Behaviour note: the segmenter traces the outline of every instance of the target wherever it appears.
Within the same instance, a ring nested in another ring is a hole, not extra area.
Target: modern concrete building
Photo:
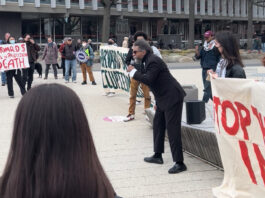
[[[7,31],[16,36],[20,36],[26,33],[31,33],[38,43],[44,42],[46,35],[52,35],[56,41],[60,41],[66,36],[85,38],[91,38],[95,41],[100,42],[101,38],[102,24],[104,9],[100,0],[0,0],[0,38],[2,38]],[[114,35],[119,31],[124,31],[117,25],[116,21],[123,21],[128,22],[127,26],[119,26],[122,27],[128,27],[127,32],[133,35],[136,31],[141,30],[145,31],[155,40],[159,34],[181,34],[184,40],[188,40],[189,0],[119,0],[119,3],[112,8],[111,15],[111,34]],[[225,29],[229,29],[235,33],[239,34],[241,38],[247,38],[247,0],[195,0],[195,39],[200,39],[205,30],[210,29],[214,31]],[[262,31],[265,19],[265,8],[254,6],[253,11],[254,22],[253,31]]]

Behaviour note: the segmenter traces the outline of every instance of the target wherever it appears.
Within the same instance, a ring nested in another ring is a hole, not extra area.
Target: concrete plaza
[[[70,83],[65,85],[73,89],[79,96],[84,106],[86,112],[99,157],[107,174],[117,193],[124,198],[149,198],[212,198],[212,188],[220,185],[223,177],[223,172],[216,168],[188,154],[185,154],[185,162],[189,170],[180,174],[170,175],[166,172],[173,164],[169,146],[167,141],[165,144],[164,165],[149,164],[144,162],[143,157],[153,154],[153,144],[152,129],[149,123],[145,119],[143,104],[136,106],[136,120],[129,122],[107,122],[102,119],[107,116],[126,116],[128,112],[128,105],[129,99],[127,94],[123,93],[118,93],[113,97],[107,97],[102,95],[104,91],[102,87],[100,72],[93,72],[98,86],[87,85],[81,86],[82,76],[78,73],[76,84]],[[12,128],[16,108],[18,103],[21,98],[17,85],[14,81],[15,98],[11,99],[7,96],[7,87],[0,87],[0,174],[1,176],[7,157],[11,140]],[[170,71],[181,84],[195,84],[199,90],[199,99],[202,95],[202,90],[201,69],[178,69]],[[35,74],[34,85],[45,83],[57,83],[64,84],[61,73],[58,80],[54,79],[51,72],[47,81],[39,78]]]

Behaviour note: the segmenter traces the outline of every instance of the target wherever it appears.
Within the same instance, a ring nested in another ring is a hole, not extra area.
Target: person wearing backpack
[[[43,57],[42,59],[45,60],[46,67],[45,71],[45,75],[44,79],[46,79],[48,78],[49,68],[50,70],[50,65],[52,65],[54,71],[54,75],[55,79],[58,79],[57,74],[57,67],[58,49],[56,43],[53,42],[51,37],[48,37],[48,42],[45,47]]]

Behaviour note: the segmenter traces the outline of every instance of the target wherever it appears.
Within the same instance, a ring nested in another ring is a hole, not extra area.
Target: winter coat
[[[27,51],[29,63],[33,63],[36,62],[39,56],[38,53],[40,51],[40,47],[35,43],[33,44],[29,41],[26,42],[27,50]]]
[[[212,69],[214,72],[216,69],[216,67],[220,59],[220,54],[218,50],[218,48],[214,47],[214,48],[208,51],[207,51],[203,48],[202,48],[198,57],[196,54],[196,58],[199,59],[201,59],[200,62],[202,68],[207,70]]]
[[[43,60],[45,60],[45,63],[48,64],[57,64],[58,53],[58,49],[56,44],[54,42],[53,45],[49,47],[48,43],[45,47],[43,56]]]
[[[246,75],[244,70],[243,67],[238,64],[234,64],[236,65],[230,66],[230,67],[226,69],[226,73],[225,77],[228,78],[246,78]]]
[[[61,58],[65,58],[64,54],[63,56],[63,52],[65,45],[65,43],[62,43],[60,46],[59,51],[61,54]]]
[[[65,57],[66,60],[72,60],[76,59],[75,52],[77,51],[77,47],[74,45],[73,44],[71,45],[66,44],[64,47],[63,52],[62,52]]]

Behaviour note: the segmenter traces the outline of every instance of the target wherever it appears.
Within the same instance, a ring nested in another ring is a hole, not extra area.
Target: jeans
[[[202,72],[202,77],[204,88],[203,93],[204,91],[203,98],[202,100],[206,103],[210,100],[208,99],[212,99],[212,96],[211,85],[210,81],[208,81],[206,80],[207,74],[207,69],[203,69]]]
[[[5,72],[1,72],[1,78],[2,84],[6,84],[6,73]]]
[[[265,43],[262,43],[262,51],[265,52]]]
[[[66,68],[65,75],[65,80],[68,81],[69,81],[69,71],[71,67],[72,71],[72,81],[76,81],[76,59],[72,60],[65,60],[65,70]]]

